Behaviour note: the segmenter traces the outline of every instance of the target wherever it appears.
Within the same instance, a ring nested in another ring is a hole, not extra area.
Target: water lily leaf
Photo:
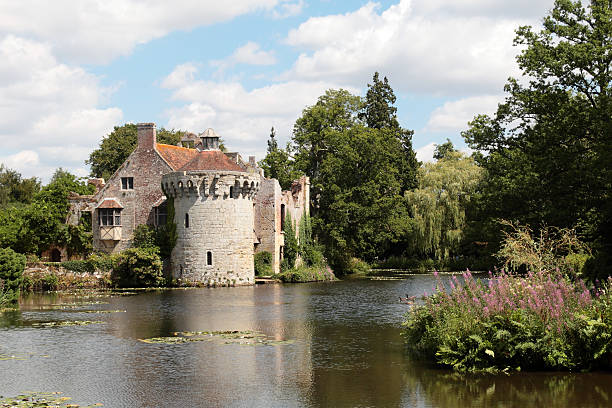
[[[270,339],[263,333],[252,331],[244,331],[232,330],[230,331],[196,331],[174,332],[174,337],[157,337],[146,339],[140,339],[138,340],[145,343],[162,344],[175,344],[191,342],[219,340],[223,344],[259,345],[281,345],[292,344],[294,340],[278,340]]]

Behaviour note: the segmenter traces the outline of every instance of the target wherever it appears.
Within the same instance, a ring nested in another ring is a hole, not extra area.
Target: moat
[[[0,395],[13,396],[25,391],[61,391],[80,405],[100,403],[107,407],[385,407],[536,406],[559,407],[609,407],[612,403],[612,373],[520,373],[507,376],[463,376],[410,361],[405,352],[400,325],[408,306],[399,303],[399,298],[431,292],[433,277],[416,274],[400,280],[350,280],[333,283],[304,284],[158,291],[122,296],[86,298],[54,294],[36,294],[23,299],[21,311],[0,315]],[[138,339],[173,336],[176,331],[255,331],[266,337],[266,343],[252,343],[221,339],[173,344],[143,342]],[[48,322],[94,321],[98,323],[58,327]]]

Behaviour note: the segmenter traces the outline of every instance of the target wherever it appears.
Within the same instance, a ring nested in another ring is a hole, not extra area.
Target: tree
[[[414,228],[411,243],[414,251],[422,255],[435,257],[437,259],[444,259],[456,253],[463,239],[466,226],[466,206],[475,192],[483,175],[482,169],[477,166],[472,159],[459,152],[449,152],[436,163],[426,163],[419,169],[418,178],[418,188],[405,194],[405,199],[412,215]]]
[[[379,73],[375,72],[373,76],[373,84],[368,84],[368,89],[365,100],[358,115],[359,119],[363,120],[368,127],[375,129],[389,129],[393,130],[397,138],[401,142],[404,152],[404,156],[399,158],[398,166],[402,175],[402,190],[410,190],[416,186],[416,174],[419,164],[416,158],[416,154],[412,147],[412,138],[414,131],[401,128],[397,119],[397,109],[394,105],[396,101],[396,97],[386,77],[385,76],[382,82],[379,78]]]
[[[367,128],[362,125],[356,125],[349,129],[332,134],[328,141],[328,145],[333,153],[326,156],[320,166],[320,184],[325,187],[321,190],[319,202],[320,208],[313,222],[313,228],[324,246],[327,258],[332,266],[340,273],[346,268],[351,257],[358,257],[372,262],[377,256],[384,256],[406,233],[409,227],[409,217],[402,199],[402,174],[397,164],[403,153],[402,147],[392,130]]]
[[[295,170],[289,153],[290,145],[285,149],[278,148],[278,144],[275,135],[277,134],[272,126],[268,143],[267,154],[265,158],[258,163],[261,168],[264,169],[264,175],[268,178],[274,178],[278,180],[281,187],[284,191],[290,189],[293,180],[299,178],[301,174],[299,171]]]
[[[445,143],[441,144],[436,144],[433,156],[434,159],[439,160],[443,159],[448,156],[451,152],[456,152],[456,151],[452,142],[447,138]]]
[[[26,264],[26,256],[19,254],[8,248],[0,249],[0,304],[1,306],[3,301],[10,303],[17,303],[19,296],[22,277]]]
[[[301,117],[297,119],[293,129],[292,146],[294,153],[295,168],[310,177],[311,187],[312,210],[313,216],[317,214],[321,192],[324,188],[319,176],[321,164],[328,154],[333,153],[330,143],[337,133],[350,129],[356,124],[360,122],[357,116],[361,105],[361,98],[351,94],[345,90],[327,90],[324,95],[320,96],[315,105],[307,107],[303,110]]]
[[[365,102],[361,111],[358,115],[359,119],[363,120],[368,127],[378,129],[386,128],[391,129],[400,129],[397,119],[397,108],[392,105],[396,102],[396,98],[386,76],[381,82],[377,71],[373,76],[373,84],[368,84],[368,89]]]
[[[92,152],[85,163],[91,166],[91,176],[96,177],[101,177],[108,180],[119,167],[135,149],[137,145],[137,125],[129,123],[122,126],[115,126],[113,131],[102,140],[99,147]],[[180,130],[168,130],[161,128],[156,133],[156,138],[158,143],[176,145],[186,133]]]
[[[488,153],[479,157],[479,162],[490,174],[483,190],[483,212],[490,218],[503,218],[516,220],[533,228],[543,225],[553,225],[560,228],[570,228],[576,225],[589,240],[598,242],[606,248],[612,248],[612,137],[612,69],[612,5],[609,1],[593,0],[586,10],[580,1],[556,0],[550,14],[544,18],[542,31],[536,32],[529,26],[518,28],[515,44],[524,47],[517,59],[524,76],[524,80],[510,79],[505,88],[507,97],[492,117],[484,115],[476,116],[463,136],[471,147]]]
[[[0,164],[0,208],[5,207],[10,204],[27,204],[31,202],[34,196],[40,189],[40,181],[35,177],[24,179],[22,177],[17,171],[9,169],[2,164]]]

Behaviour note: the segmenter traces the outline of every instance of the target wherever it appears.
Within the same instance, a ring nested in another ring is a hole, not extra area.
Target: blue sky
[[[113,127],[128,122],[154,122],[160,127],[181,129],[199,133],[212,126],[224,139],[231,150],[263,158],[270,127],[274,126],[283,144],[290,138],[292,125],[305,106],[312,105],[326,89],[342,87],[363,96],[375,70],[388,77],[397,97],[398,115],[402,126],[415,130],[413,144],[421,160],[430,160],[434,144],[449,138],[458,146],[464,146],[460,133],[475,114],[492,112],[503,97],[502,89],[507,77],[519,75],[513,58],[519,51],[511,46],[515,28],[523,24],[538,25],[553,0],[455,0],[340,1],[308,0],[234,0],[227,2],[192,0],[109,0],[102,2],[91,0],[24,0],[17,2],[0,2],[0,102],[0,162],[28,176],[37,176],[46,182],[57,166],[84,176],[90,171],[83,161]]]

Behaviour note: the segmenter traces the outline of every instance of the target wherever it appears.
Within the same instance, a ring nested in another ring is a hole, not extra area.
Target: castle
[[[298,224],[301,217],[309,212],[309,179],[304,177],[294,181],[290,191],[282,191],[277,180],[265,178],[252,155],[246,163],[238,153],[226,153],[219,149],[219,136],[210,128],[198,136],[187,134],[177,146],[156,143],[155,123],[138,123],[137,128],[138,140],[137,147],[106,183],[101,179],[94,179],[98,189],[92,196],[72,196],[68,222],[76,224],[84,212],[91,212],[94,249],[114,254],[132,246],[133,232],[138,225],[145,224],[158,227],[170,221],[175,223],[178,237],[167,268],[171,271],[173,278],[212,285],[248,285],[254,283],[254,253],[266,250],[272,254],[273,271],[278,274],[283,256],[284,241],[283,224],[287,213]],[[174,220],[167,220],[169,205],[173,206]]]

